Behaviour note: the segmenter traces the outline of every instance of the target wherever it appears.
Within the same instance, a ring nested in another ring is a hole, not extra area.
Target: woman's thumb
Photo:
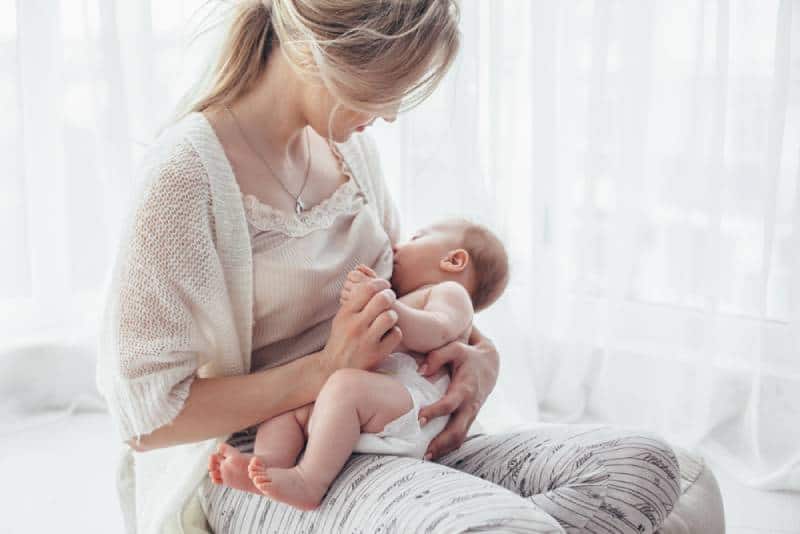
[[[439,370],[443,365],[449,361],[442,349],[437,349],[430,352],[418,369],[419,374],[426,376],[433,374]]]

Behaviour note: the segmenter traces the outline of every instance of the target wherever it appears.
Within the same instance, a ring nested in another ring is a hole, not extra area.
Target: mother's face
[[[337,107],[337,100],[324,86],[316,86],[309,89],[304,100],[304,112],[310,126],[323,138],[327,138],[329,134],[329,120],[333,112],[333,117],[330,125],[331,129],[330,133],[333,141],[340,143],[348,140],[354,132],[361,132],[374,123],[377,118],[382,118],[388,122],[393,122],[396,118],[399,104],[384,114],[371,114],[351,109],[342,104]]]

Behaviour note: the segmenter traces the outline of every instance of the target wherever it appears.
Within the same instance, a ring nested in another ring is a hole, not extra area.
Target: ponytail
[[[191,107],[190,112],[201,112],[213,106],[229,103],[243,94],[252,87],[264,71],[276,37],[272,24],[271,5],[270,0],[250,0],[236,8],[237,11],[215,70],[214,79],[211,89],[202,99]]]

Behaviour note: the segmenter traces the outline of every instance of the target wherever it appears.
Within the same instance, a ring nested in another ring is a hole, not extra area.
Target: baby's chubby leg
[[[304,429],[313,405],[309,404],[262,422],[258,427],[254,444],[254,454],[244,454],[226,443],[219,444],[217,453],[211,455],[209,462],[209,476],[213,482],[237,489],[258,494],[263,494],[252,482],[248,470],[250,465],[256,461],[261,466],[293,467],[304,443]]]
[[[377,433],[384,429],[385,425],[412,409],[413,402],[409,393],[401,383],[383,374],[355,369],[342,369],[337,371],[326,381],[317,398],[314,408],[314,416],[308,429],[309,436],[305,452],[298,465],[290,469],[267,467],[259,472],[251,467],[250,472],[253,482],[265,495],[304,510],[310,510],[318,507],[327,490],[349,457],[361,433]]]
[[[290,468],[296,464],[297,458],[305,443],[305,429],[313,408],[313,403],[311,403],[266,421],[259,425],[254,443],[254,456],[262,461],[266,466],[273,467]]]

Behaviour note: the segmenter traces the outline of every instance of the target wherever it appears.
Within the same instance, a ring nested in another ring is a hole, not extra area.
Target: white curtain
[[[503,299],[476,320],[501,348],[501,378],[479,421],[491,430],[541,421],[598,421],[649,428],[683,445],[695,447],[748,484],[767,489],[800,489],[800,3],[796,0],[583,0],[464,0],[461,5],[464,45],[457,64],[437,94],[394,124],[375,127],[385,172],[403,214],[405,232],[445,215],[465,215],[494,228],[509,246],[513,280]],[[0,343],[13,347],[48,339],[66,343],[93,337],[100,293],[114,253],[119,225],[136,183],[135,169],[145,146],[174,109],[181,96],[210,64],[209,54],[224,28],[218,26],[189,43],[228,3],[85,0],[0,0],[0,102],[2,110],[0,157],[5,164],[0,184]]]

